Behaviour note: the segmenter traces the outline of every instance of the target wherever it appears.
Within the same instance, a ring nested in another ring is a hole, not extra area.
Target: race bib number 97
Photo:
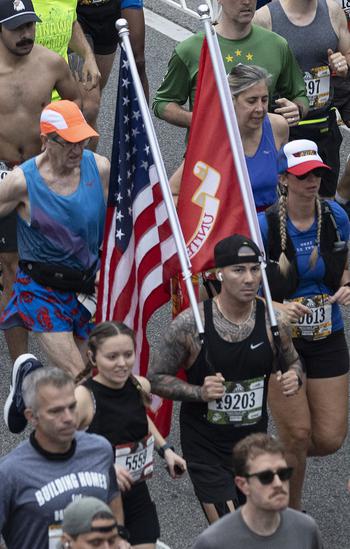
[[[149,434],[145,438],[138,442],[133,442],[115,446],[115,464],[127,469],[133,479],[134,483],[139,482],[151,477],[153,472],[153,461],[154,439],[153,435]]]
[[[255,424],[261,419],[265,380],[265,376],[257,378],[235,382],[225,382],[225,395],[221,398],[208,403],[207,419],[210,423],[226,425],[230,424],[239,427]]]
[[[309,102],[310,107],[314,108],[314,109],[322,107],[328,103],[330,92],[330,71],[328,66],[323,66],[314,68],[304,74],[304,79],[307,95]]]

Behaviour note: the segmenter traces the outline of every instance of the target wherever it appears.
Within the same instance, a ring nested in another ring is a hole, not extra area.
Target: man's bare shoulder
[[[257,25],[262,27],[268,30],[272,30],[272,24],[270,11],[267,5],[266,5],[257,10],[255,14],[252,22]]]
[[[0,183],[0,188],[3,186],[9,187],[10,185],[11,187],[15,186],[17,191],[27,191],[27,186],[26,179],[23,170],[18,166],[8,173],[8,174]]]
[[[345,29],[347,27],[347,23],[346,16],[343,10],[338,3],[334,0],[327,0],[327,4],[329,12],[330,17],[334,31],[339,36],[340,31]]]
[[[31,52],[29,57],[31,62],[40,63],[41,66],[46,66],[56,68],[66,67],[67,65],[66,61],[57,53],[39,44],[35,44]]]
[[[110,162],[108,158],[94,152],[94,156],[96,163],[97,166],[101,176],[102,176],[102,174],[110,171]]]

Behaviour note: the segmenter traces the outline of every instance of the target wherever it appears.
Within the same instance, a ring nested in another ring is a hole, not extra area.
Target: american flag
[[[153,312],[169,300],[169,281],[177,267],[175,242],[172,236],[157,174],[147,137],[126,54],[122,48],[121,55],[116,114],[114,132],[109,190],[98,299],[97,320],[120,320],[136,331],[136,358],[135,373],[146,374],[148,364],[149,350],[146,334],[147,323]]]

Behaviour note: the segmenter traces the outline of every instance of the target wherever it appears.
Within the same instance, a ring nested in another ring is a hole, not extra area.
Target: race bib
[[[329,99],[330,89],[330,71],[328,66],[319,67],[313,68],[308,72],[304,73],[304,79],[307,95],[309,102],[310,107],[315,109],[320,108],[327,104]]]
[[[123,467],[128,470],[133,479],[134,483],[146,480],[146,479],[151,477],[153,472],[153,461],[154,439],[153,435],[149,434],[137,443],[133,442],[115,446],[115,464]]]
[[[54,524],[49,526],[48,532],[49,542],[49,548],[47,549],[56,549],[59,547],[59,543],[61,539],[62,533],[62,528],[61,524]]]
[[[95,319],[94,318],[96,312],[97,304],[97,297],[96,293],[87,295],[88,294],[79,293],[81,294],[77,294],[77,298],[80,303],[87,309],[91,316],[91,319]]]
[[[337,4],[342,8],[346,15],[349,20],[350,16],[350,0],[336,0]]]
[[[283,302],[296,302],[306,306],[309,308],[310,312],[301,317],[297,322],[291,324],[293,338],[302,338],[310,340],[315,340],[322,339],[330,335],[332,331],[332,307],[330,303],[326,303],[329,297],[328,294],[322,294],[310,297],[302,297],[291,300],[286,300]]]
[[[265,376],[236,382],[224,382],[226,391],[224,397],[208,403],[207,420],[211,423],[225,425],[232,424],[238,427],[242,427],[256,423],[261,419],[265,380]]]

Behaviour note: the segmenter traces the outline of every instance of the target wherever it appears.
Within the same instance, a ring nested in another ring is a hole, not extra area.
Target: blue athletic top
[[[278,181],[277,162],[277,156],[278,152],[276,148],[271,123],[267,114],[263,121],[261,142],[254,156],[249,156],[245,155],[248,170],[252,186],[255,204],[257,208],[271,206],[277,199],[277,185]]]
[[[311,296],[321,294],[327,294],[331,295],[334,293],[324,284],[323,279],[325,272],[325,266],[323,258],[319,255],[317,262],[313,270],[309,264],[310,255],[314,246],[317,232],[317,218],[307,231],[299,231],[293,224],[289,218],[287,218],[287,231],[293,243],[295,249],[300,282],[296,292],[289,299],[297,297]],[[333,201],[327,201],[331,208],[342,240],[348,241],[349,237],[349,220],[343,208]],[[336,303],[332,305],[332,332],[343,329],[343,322],[339,305]],[[265,212],[261,212],[258,217],[264,245],[267,246],[268,228]]]
[[[140,9],[143,8],[143,0],[121,0],[121,9],[130,8],[136,8]]]
[[[72,194],[65,196],[58,194],[49,188],[41,176],[34,157],[20,166],[24,173],[26,179],[30,206],[30,222],[25,221],[18,215],[17,232],[19,259],[47,263],[59,263],[65,266],[82,270],[86,270],[96,263],[97,271],[99,248],[102,242],[105,216],[105,203],[102,185],[93,152],[85,150],[80,164],[81,178],[78,187]]]

